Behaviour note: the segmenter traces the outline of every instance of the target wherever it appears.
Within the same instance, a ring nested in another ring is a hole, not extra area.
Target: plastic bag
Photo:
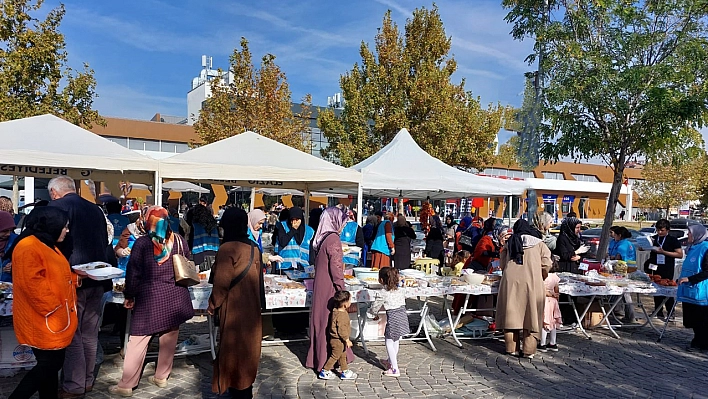
[[[443,330],[435,318],[431,315],[427,315],[426,319],[425,320],[425,325],[427,329],[430,336],[437,337],[441,336],[443,334]]]

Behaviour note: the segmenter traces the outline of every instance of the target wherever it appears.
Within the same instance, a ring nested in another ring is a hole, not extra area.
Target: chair
[[[427,258],[419,258],[414,263],[414,268],[423,271],[427,274],[440,274],[440,263],[439,259]]]

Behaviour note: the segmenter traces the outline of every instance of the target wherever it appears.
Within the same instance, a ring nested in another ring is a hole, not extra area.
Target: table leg
[[[587,332],[582,325],[582,321],[589,310],[591,306],[594,301],[596,296],[590,296],[590,300],[581,315],[578,314],[577,308],[574,301],[572,296],[570,302],[572,307],[578,324],[578,327],[581,331],[588,339],[592,339],[590,335]]]
[[[657,343],[661,342],[661,341],[666,330],[668,325],[669,321],[673,315],[676,306],[679,300],[675,300],[671,309],[669,313],[668,314],[661,332],[659,338],[658,337]],[[661,307],[657,308],[661,310]]]
[[[456,327],[459,322],[461,318],[467,310],[467,305],[471,294],[466,294],[465,300],[456,317],[453,323],[452,316],[450,309],[447,310],[448,318],[450,325],[451,330],[451,334],[456,343],[460,347],[462,347],[462,344],[458,338],[455,332]]]
[[[613,311],[622,299],[624,297],[620,294],[615,301],[611,303],[610,310],[606,311],[604,306],[601,302],[600,307],[603,313],[603,317],[598,325],[605,323],[612,334],[618,339],[620,339],[619,335],[615,331],[609,319],[609,315],[613,313]]]
[[[216,328],[217,328],[214,324],[213,316],[209,314],[207,314],[208,325],[209,331],[210,349],[213,361],[214,360],[216,359]]]
[[[656,316],[663,307],[670,297],[665,297],[661,303],[662,304],[649,314],[646,310],[645,306],[640,301],[640,294],[637,294],[637,299],[638,305],[642,310],[644,314],[646,319],[645,323],[639,327],[643,327],[649,324],[650,326],[656,333],[661,334],[661,332],[653,323],[652,318]]]
[[[365,352],[368,353],[368,349],[366,343],[366,341],[364,337],[363,330],[365,326],[366,318],[366,303],[359,303],[357,311],[357,321],[359,328],[359,334],[357,338],[360,341]],[[363,317],[361,316],[364,312]]]
[[[427,327],[426,320],[429,310],[427,297],[420,312],[421,316],[421,322],[425,336],[430,346],[433,351],[437,351],[437,350],[431,338]],[[420,332],[420,326],[419,324],[418,333]]]

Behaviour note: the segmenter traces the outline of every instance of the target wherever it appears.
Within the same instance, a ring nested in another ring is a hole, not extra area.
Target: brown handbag
[[[175,234],[175,239],[177,243],[177,253],[172,256],[174,271],[176,285],[187,287],[195,285],[200,283],[200,279],[194,262],[189,260],[184,254],[182,242],[182,239],[179,235]]]

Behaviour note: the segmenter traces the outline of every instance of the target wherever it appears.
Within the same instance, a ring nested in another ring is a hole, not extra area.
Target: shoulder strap
[[[243,279],[247,274],[249,272],[253,262],[254,256],[254,246],[252,242],[250,244],[250,256],[248,264],[244,271],[242,272],[232,280],[228,289],[228,292]]]

